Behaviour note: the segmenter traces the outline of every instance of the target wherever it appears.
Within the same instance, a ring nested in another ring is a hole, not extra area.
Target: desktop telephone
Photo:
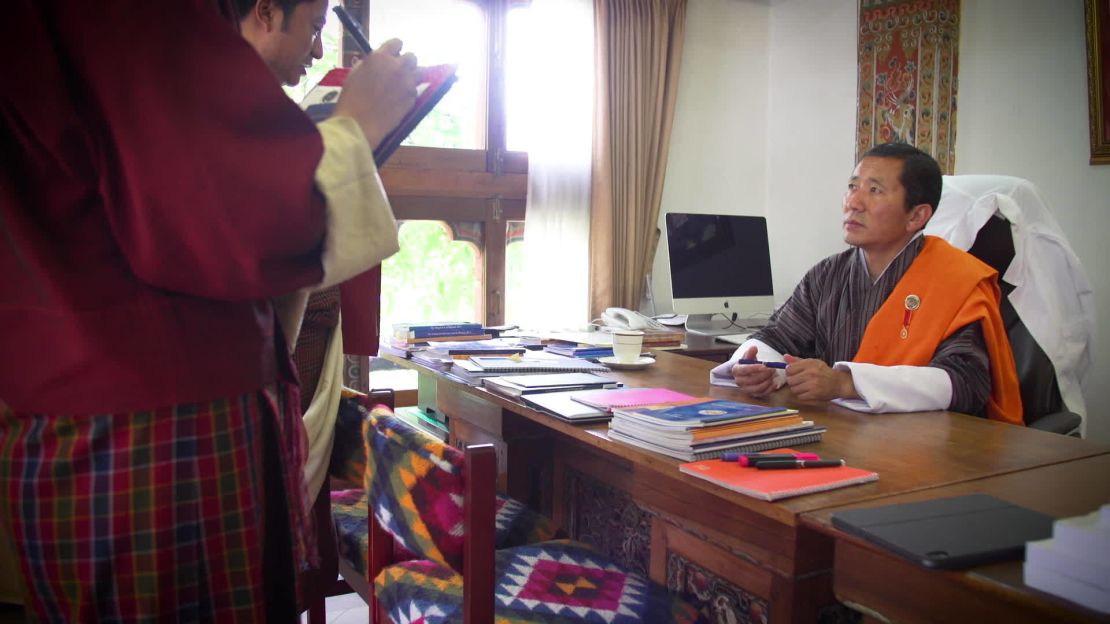
[[[622,308],[612,307],[607,309],[602,313],[601,318],[602,322],[607,326],[611,328],[640,330],[645,329],[665,329],[663,325],[657,321],[640,313]]]

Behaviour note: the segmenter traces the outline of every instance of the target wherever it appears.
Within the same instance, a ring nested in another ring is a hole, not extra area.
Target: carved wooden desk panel
[[[803,523],[835,538],[834,586],[838,598],[875,617],[895,621],[1051,622],[1092,621],[1097,615],[1064,600],[1024,586],[1021,561],[1014,561],[978,566],[966,571],[941,571],[929,570],[873,546],[866,541],[834,529],[831,524],[831,514],[840,508],[804,514]],[[1110,453],[884,499],[882,505],[978,493],[985,493],[1059,518],[1085,514],[1110,501]]]
[[[754,620],[813,622],[822,608],[832,603],[833,538],[801,522],[802,514],[983,478],[1100,454],[1108,449],[1080,440],[946,412],[875,415],[862,414],[826,404],[795,402],[786,390],[763,401],[752,400],[735,389],[708,385],[710,362],[661,352],[655,364],[641,371],[612,373],[630,386],[661,386],[696,395],[794,407],[827,428],[823,443],[801,447],[880,473],[880,481],[770,503],[747,497],[679,472],[677,460],[610,440],[605,425],[572,425],[531,409],[515,401],[440,376],[437,386],[438,408],[450,417],[453,440],[457,443],[493,442],[498,446],[501,481],[509,493],[552,515],[572,536],[590,542],[628,566],[650,574],[654,580],[695,593],[709,616],[725,621],[731,615]]]

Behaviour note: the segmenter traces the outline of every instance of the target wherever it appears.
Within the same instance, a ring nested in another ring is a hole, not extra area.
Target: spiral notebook
[[[608,373],[609,369],[603,365],[581,359],[550,355],[542,358],[494,357],[472,357],[470,361],[485,372],[500,373],[565,372],[599,372]]]
[[[679,392],[664,388],[626,388],[610,390],[592,391],[577,393],[571,397],[575,401],[610,413],[615,408],[624,408],[650,405],[671,404],[702,400],[696,397]]]
[[[822,426],[815,426],[797,430],[772,433],[699,447],[695,450],[691,448],[682,450],[664,446],[610,429],[607,436],[611,439],[673,457],[687,462],[718,458],[726,452],[738,452],[745,453],[760,452],[792,445],[801,445],[820,442],[826,429]]]
[[[775,470],[762,470],[754,467],[742,466],[737,462],[712,459],[681,464],[680,472],[706,480],[741,494],[769,501],[877,481],[880,476],[875,472],[848,466]],[[789,449],[778,449],[784,453],[794,452]]]

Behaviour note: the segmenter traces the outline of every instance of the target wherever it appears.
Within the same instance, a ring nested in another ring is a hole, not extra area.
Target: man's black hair
[[[283,22],[281,26],[284,31],[287,27],[287,22],[296,5],[304,2],[308,2],[313,0],[274,0],[275,4],[283,11]],[[259,0],[234,0],[236,15],[237,20],[241,21],[257,4]]]
[[[865,153],[863,157],[893,158],[901,161],[903,165],[899,181],[905,189],[906,211],[919,204],[929,204],[935,212],[941,195],[942,187],[942,173],[936,160],[926,152],[906,143],[887,143],[874,146]]]

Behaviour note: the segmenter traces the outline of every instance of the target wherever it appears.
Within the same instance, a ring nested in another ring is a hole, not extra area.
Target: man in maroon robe
[[[305,557],[301,472],[303,437],[288,355],[269,300],[278,295],[342,281],[377,263],[392,251],[378,221],[360,213],[336,214],[335,207],[381,191],[370,150],[399,120],[415,97],[415,58],[398,56],[399,42],[384,45],[349,76],[331,128],[318,130],[284,94],[256,53],[238,35],[232,10],[216,0],[57,2],[12,0],[0,25],[0,148],[6,161],[0,175],[0,518],[14,539],[25,579],[27,608],[40,619],[55,621],[132,620],[288,621],[294,619],[294,569]],[[363,232],[371,248],[352,263],[332,233],[343,225],[346,239]]]

